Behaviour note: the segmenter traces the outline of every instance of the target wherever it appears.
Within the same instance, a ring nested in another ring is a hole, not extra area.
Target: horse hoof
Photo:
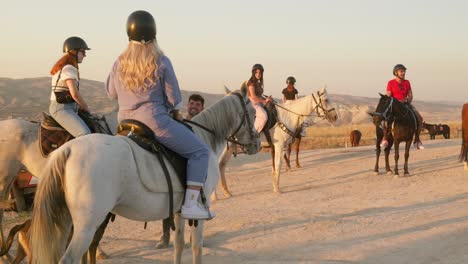
[[[408,173],[404,173],[404,177],[409,177],[411,175]]]
[[[468,162],[465,162],[464,165],[464,170],[467,171],[468,171]]]
[[[393,174],[394,173],[390,170],[391,171],[387,171],[386,174],[389,175]]]
[[[225,198],[229,198],[233,196],[232,195],[229,191],[224,191],[224,194]]]
[[[274,193],[279,194],[283,193],[277,188],[274,188],[273,192],[274,190]]]
[[[97,252],[96,259],[101,260],[110,259],[110,256],[103,251],[103,250],[98,248]]]
[[[379,174],[379,172],[373,172],[374,177],[375,176],[378,176]]]
[[[169,242],[167,241],[159,241],[156,246],[156,249],[165,249],[169,247]]]
[[[297,164],[296,165],[295,167],[297,168],[301,168],[301,165]]]

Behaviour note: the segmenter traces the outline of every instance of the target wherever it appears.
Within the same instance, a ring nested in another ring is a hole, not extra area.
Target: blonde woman
[[[181,211],[182,217],[189,219],[208,219],[214,217],[209,212],[208,208],[199,201],[200,190],[206,181],[209,153],[208,147],[192,132],[173,118],[182,119],[179,110],[182,101],[181,94],[176,76],[170,60],[159,48],[156,38],[156,24],[151,14],[145,11],[134,11],[127,20],[127,34],[129,38],[129,44],[125,51],[119,56],[112,69],[107,80],[106,87],[109,98],[118,100],[119,108],[118,118],[119,122],[124,119],[134,119],[144,123],[153,131],[157,140],[165,146],[187,159],[187,187],[184,204]]]

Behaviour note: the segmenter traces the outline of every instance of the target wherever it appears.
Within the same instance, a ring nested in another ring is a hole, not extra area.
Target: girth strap
[[[157,157],[161,165],[165,175],[166,180],[168,185],[169,197],[169,218],[170,226],[172,230],[175,230],[174,215],[174,199],[172,182],[166,165],[161,152],[157,149],[154,148],[154,144],[152,144],[152,146]]]

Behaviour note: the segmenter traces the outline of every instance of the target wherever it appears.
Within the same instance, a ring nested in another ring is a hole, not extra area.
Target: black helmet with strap
[[[296,80],[293,76],[289,76],[286,81],[287,84],[291,83],[289,84],[295,84]]]
[[[256,64],[254,65],[253,65],[252,69],[252,73],[256,73],[254,72],[259,69],[261,72],[262,74],[264,71],[264,69],[262,65],[260,64]]]
[[[140,10],[134,12],[130,14],[127,20],[127,34],[130,40],[146,43],[151,41],[156,38],[156,26],[155,21],[152,15],[146,11]]]
[[[393,71],[393,75],[397,76],[396,75],[396,73],[397,71],[402,69],[406,71],[408,69],[402,64],[398,64],[394,66]]]
[[[91,50],[83,39],[79,37],[74,36],[66,39],[63,44],[63,52],[66,53],[67,53],[73,50]]]

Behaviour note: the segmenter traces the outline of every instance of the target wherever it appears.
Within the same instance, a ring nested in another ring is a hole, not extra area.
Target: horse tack
[[[43,117],[41,121],[40,127],[38,130],[39,148],[43,157],[47,158],[50,153],[74,138],[71,134],[67,131],[55,120],[49,115],[43,112],[42,113]],[[78,113],[79,115],[90,129],[92,133],[102,133],[111,134],[111,131],[104,117],[100,118],[94,117],[89,114],[84,113],[79,111]],[[98,120],[105,122],[106,127],[101,126],[98,122]]]

